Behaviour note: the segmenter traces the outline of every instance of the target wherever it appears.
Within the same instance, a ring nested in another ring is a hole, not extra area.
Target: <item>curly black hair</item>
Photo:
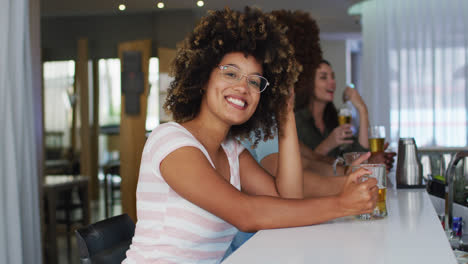
[[[310,86],[314,84],[315,78],[315,72],[322,60],[322,53],[319,36],[320,30],[315,20],[308,13],[301,11],[278,10],[270,12],[277,18],[277,21],[288,27],[286,33],[289,41],[294,48],[296,60],[302,65],[303,69],[295,86],[295,91],[296,97],[295,108],[298,110],[307,106],[312,90]]]
[[[242,139],[249,138],[251,132],[254,131],[254,147],[261,139],[266,140],[272,138],[286,117],[287,101],[290,96],[290,87],[294,86],[300,71],[300,66],[296,61],[293,48],[290,44],[285,34],[285,27],[277,22],[272,14],[266,14],[259,10],[246,7],[244,12],[234,11],[228,8],[217,11],[209,11],[208,15],[202,19],[191,34],[184,41],[182,47],[178,49],[177,54],[172,66],[172,75],[176,78],[170,85],[167,98],[164,107],[168,113],[172,113],[173,119],[177,122],[185,122],[193,119],[198,115],[204,92],[203,88],[207,83],[212,72],[226,54],[233,52],[241,52],[254,57],[258,62],[262,64],[263,74],[268,80],[270,84],[262,94],[256,110],[248,121],[240,125],[233,125],[230,130],[230,135]]]

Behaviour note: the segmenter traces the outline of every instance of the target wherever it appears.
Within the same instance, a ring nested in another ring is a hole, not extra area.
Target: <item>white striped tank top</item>
[[[180,125],[174,122],[170,122],[159,126],[153,131],[147,140],[143,152],[140,169],[137,190],[137,213],[138,221],[130,249],[126,252],[127,258],[123,263],[191,263],[204,264],[219,263],[237,231],[235,227],[214,215],[181,197],[166,183],[160,172],[160,164],[165,157],[176,149],[186,146],[194,146],[202,151],[213,167],[214,166],[205,148],[190,132]],[[223,142],[222,146],[226,153],[230,167],[230,183],[240,191],[239,161],[238,157],[244,148],[238,141],[230,139]]]

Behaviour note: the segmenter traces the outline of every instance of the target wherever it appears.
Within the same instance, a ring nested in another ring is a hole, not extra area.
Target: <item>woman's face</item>
[[[336,89],[336,85],[335,76],[332,68],[328,64],[322,63],[316,71],[315,78],[314,96],[313,100],[322,102],[327,103],[333,101],[334,93]]]
[[[229,125],[238,125],[247,121],[254,114],[260,98],[260,94],[251,88],[247,83],[246,75],[263,75],[262,67],[253,56],[245,57],[243,53],[237,52],[225,54],[218,67],[212,70],[210,77],[206,86],[200,109],[200,115],[207,115],[211,118],[216,118]],[[242,75],[241,80],[237,82],[228,79],[230,72],[222,71],[219,66],[227,66],[227,68],[232,69]]]

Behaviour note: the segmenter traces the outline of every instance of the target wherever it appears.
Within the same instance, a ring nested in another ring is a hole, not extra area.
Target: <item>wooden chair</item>
[[[113,210],[115,203],[115,192],[120,192],[120,184],[115,184],[113,178],[116,177],[120,177],[120,160],[109,161],[109,162],[103,166],[104,182],[104,202],[105,214],[106,218],[113,214]],[[110,215],[109,212],[109,203],[108,199],[109,195],[110,190]]]
[[[85,225],[87,221],[84,216],[83,209],[85,205],[83,204],[84,198],[77,188],[73,188],[73,189],[57,193],[56,206],[56,224],[61,225],[65,225],[66,238],[67,244],[67,253],[68,259],[71,259],[71,242],[72,230],[76,225],[81,226]],[[45,220],[47,224],[49,224],[49,220],[46,214]],[[48,205],[45,201],[45,210],[48,211]],[[48,176],[51,177],[61,177],[57,175]],[[50,226],[47,228],[55,228]]]

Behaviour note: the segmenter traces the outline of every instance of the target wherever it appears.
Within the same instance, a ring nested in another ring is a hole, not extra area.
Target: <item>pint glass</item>
[[[351,124],[352,117],[352,113],[350,109],[346,108],[342,108],[339,110],[338,117],[338,121],[339,125],[347,124]]]
[[[371,152],[373,153],[378,152],[382,152],[384,151],[385,133],[385,127],[383,126],[371,126],[369,129],[369,147]]]
[[[386,202],[386,195],[387,187],[386,178],[387,180],[386,173],[386,169],[385,165],[381,164],[363,164],[359,165],[352,166],[352,170],[353,172],[361,168],[371,171],[371,174],[365,176],[370,177],[377,178],[378,182],[377,186],[379,187],[378,196],[376,207],[374,209],[373,213],[369,214],[363,214],[358,217],[363,220],[378,219],[386,217],[388,215],[387,211]]]

